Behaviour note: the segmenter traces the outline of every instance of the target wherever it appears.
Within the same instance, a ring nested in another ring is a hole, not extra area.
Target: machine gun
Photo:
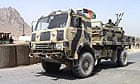
[[[117,18],[117,20],[115,22],[115,27],[116,25],[117,27],[122,19],[122,15],[123,17],[124,13],[117,13],[119,14],[115,14]]]

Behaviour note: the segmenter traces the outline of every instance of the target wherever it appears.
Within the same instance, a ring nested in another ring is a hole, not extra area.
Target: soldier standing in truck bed
[[[111,21],[113,20],[109,19],[107,24],[106,25],[107,27],[111,27],[116,25]]]

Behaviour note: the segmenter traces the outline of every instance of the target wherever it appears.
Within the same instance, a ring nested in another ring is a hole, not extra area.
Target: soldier
[[[108,24],[112,26],[116,26],[115,25],[112,21],[113,20],[109,19],[107,24]]]
[[[14,40],[13,39],[11,35],[9,40],[11,44],[12,43],[13,43]]]
[[[138,43],[136,43],[136,48],[139,48],[140,46],[140,44]]]

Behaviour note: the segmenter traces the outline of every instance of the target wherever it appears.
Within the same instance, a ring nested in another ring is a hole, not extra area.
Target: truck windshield
[[[62,28],[66,27],[67,20],[68,16],[68,14],[58,14],[60,15],[56,15],[45,17],[38,20],[40,21],[38,21],[36,26],[35,29],[36,31],[41,30],[49,29],[58,28]]]

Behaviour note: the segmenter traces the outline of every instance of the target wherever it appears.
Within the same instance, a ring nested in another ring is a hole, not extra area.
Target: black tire
[[[117,62],[118,66],[121,66],[122,67],[127,65],[127,52],[125,50],[121,49],[119,49],[118,52],[118,58]]]
[[[53,73],[57,73],[59,71],[61,64],[48,62],[43,59],[41,59],[41,63],[43,68],[46,72]]]
[[[73,72],[74,76],[82,78],[87,77],[91,75],[93,71],[95,62],[94,58],[91,53],[87,52],[83,52],[85,53],[81,54],[79,59],[78,62],[77,66],[73,68]]]

